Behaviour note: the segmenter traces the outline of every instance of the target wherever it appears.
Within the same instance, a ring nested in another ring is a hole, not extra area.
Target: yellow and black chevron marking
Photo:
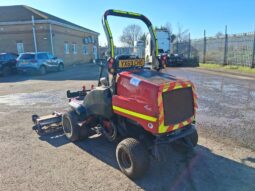
[[[195,120],[195,115],[188,119],[177,124],[174,124],[169,126],[165,126],[164,123],[164,111],[163,104],[162,93],[163,92],[165,92],[182,88],[191,87],[192,87],[193,96],[194,104],[194,111],[196,111],[197,107],[197,96],[195,92],[195,88],[193,84],[190,82],[177,82],[175,83],[168,83],[163,85],[162,88],[162,90],[163,91],[158,93],[158,99],[159,115],[159,124],[158,133],[164,133],[175,130],[179,128],[181,128],[191,123]]]

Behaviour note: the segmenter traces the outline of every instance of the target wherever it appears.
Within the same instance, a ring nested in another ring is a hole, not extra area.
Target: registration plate
[[[28,64],[28,62],[26,61],[21,61],[21,64]]]
[[[131,60],[119,60],[119,68],[123,68],[136,67],[140,67],[144,66],[145,62],[144,59],[133,59]]]

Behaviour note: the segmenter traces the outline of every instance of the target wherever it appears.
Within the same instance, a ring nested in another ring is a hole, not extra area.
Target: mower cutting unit
[[[101,78],[103,72],[100,72],[100,79],[97,87],[88,91],[83,95],[75,94],[71,100],[69,100],[70,110],[62,114],[61,113],[63,130],[67,138],[72,141],[83,139],[95,134],[99,134],[105,136],[110,142],[118,142],[116,150],[116,157],[121,171],[130,178],[136,178],[140,177],[145,173],[149,166],[150,156],[161,160],[164,147],[169,147],[171,142],[177,142],[185,144],[192,148],[197,145],[198,137],[194,124],[195,118],[195,113],[197,106],[197,99],[194,86],[190,81],[178,79],[173,76],[159,72],[164,67],[164,62],[158,56],[157,38],[151,23],[146,17],[141,14],[123,11],[113,10],[107,10],[104,15],[102,21],[108,41],[108,45],[110,50],[110,56],[107,63],[109,76],[106,78]],[[145,63],[144,59],[129,55],[123,55],[115,56],[112,34],[107,20],[108,16],[115,16],[124,17],[142,20],[148,27],[152,39],[153,57],[153,71],[144,67]],[[53,117],[55,123],[60,123],[60,119],[57,115]],[[38,117],[35,123],[39,124],[43,122]]]

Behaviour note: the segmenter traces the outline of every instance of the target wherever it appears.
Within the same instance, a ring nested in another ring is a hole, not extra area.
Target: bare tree
[[[166,25],[163,25],[164,28],[168,30],[169,34],[172,35],[173,33],[173,31],[171,23],[167,22],[167,23],[164,24]]]
[[[140,36],[139,40],[143,41],[145,44],[146,40],[146,33],[144,33]]]
[[[184,41],[188,39],[189,37],[189,29],[183,29],[183,24],[182,26],[179,22],[177,25],[177,31],[176,36],[177,40],[182,41]]]
[[[120,37],[120,41],[124,44],[129,46],[134,47],[135,43],[135,41],[139,40],[141,38],[142,34],[142,30],[140,26],[135,24],[131,24],[133,25],[129,25],[123,29],[123,32],[121,36]]]
[[[175,36],[177,35],[173,33],[173,29],[171,23],[167,22],[166,21],[165,26],[164,24],[161,28],[165,29],[169,32],[171,40],[171,43],[175,41],[177,36]]]
[[[173,30],[171,23],[168,22],[166,23],[160,27],[156,27],[156,29],[160,29],[167,30],[169,33],[171,37],[171,41],[172,43],[177,40],[180,41],[184,41],[188,40],[189,36],[189,29],[184,29],[182,24],[178,23],[177,24],[177,30],[175,33]]]
[[[223,33],[219,31],[219,33],[218,31],[215,35],[215,37],[219,38],[224,36],[224,34]]]

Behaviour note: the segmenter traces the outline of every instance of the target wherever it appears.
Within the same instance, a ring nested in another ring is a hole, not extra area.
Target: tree
[[[167,22],[167,24],[166,22],[164,26],[163,24],[163,28],[167,29],[170,35],[174,34],[173,33],[173,31],[171,23]]]
[[[143,35],[138,39],[144,42],[145,44],[146,40],[146,34],[144,32]]]
[[[139,40],[141,38],[142,34],[142,30],[140,26],[135,24],[131,24],[133,25],[129,25],[123,29],[123,32],[121,36],[120,35],[120,40],[122,43],[132,47],[134,47],[134,45],[135,41]]]
[[[168,22],[166,23],[160,27],[155,27],[155,29],[166,30],[169,32],[171,40],[171,44],[172,43],[176,40],[177,36],[177,35],[173,33],[172,25]]]
[[[225,35],[223,33],[219,31],[219,33],[218,31],[215,35],[215,37],[219,38]]]
[[[171,34],[171,43],[173,43],[176,39],[176,35],[175,34]]]
[[[177,25],[177,30],[176,37],[178,41],[184,41],[188,39],[189,37],[189,29],[183,29],[183,24],[182,26],[179,22]]]

